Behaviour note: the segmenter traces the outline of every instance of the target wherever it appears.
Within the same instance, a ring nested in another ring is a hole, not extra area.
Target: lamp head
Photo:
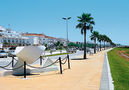
[[[69,19],[71,19],[71,17],[66,18]]]
[[[67,19],[65,18],[61,18],[65,20]]]

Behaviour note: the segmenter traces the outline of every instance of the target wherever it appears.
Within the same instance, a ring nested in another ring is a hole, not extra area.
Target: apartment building
[[[23,46],[31,44],[29,43],[29,39],[26,37],[22,36],[22,32],[18,32],[11,30],[13,29],[6,28],[2,26],[0,26],[0,45],[1,43],[3,47],[7,47],[18,46]]]
[[[30,38],[29,39],[29,41],[32,46],[34,42],[34,38],[37,37],[39,39],[39,43],[42,45],[47,44],[48,45],[52,45],[52,44],[57,42],[57,39],[53,37],[47,36],[43,34],[29,33],[26,33],[22,34],[22,36]]]

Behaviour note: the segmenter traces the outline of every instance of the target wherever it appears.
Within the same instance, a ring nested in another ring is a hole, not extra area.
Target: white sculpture
[[[22,62],[26,61],[26,63],[31,64],[37,60],[41,55],[44,51],[45,50],[45,46],[26,46],[24,47],[17,47],[15,51],[15,53],[19,60],[24,61]]]
[[[27,64],[31,64],[34,63],[37,59],[38,61],[38,59],[44,51],[45,49],[45,47],[43,46],[20,46],[22,47],[17,47],[15,51],[16,56],[18,57],[18,61],[13,68],[17,68],[23,65],[24,65],[24,60]],[[13,69],[13,74],[16,75],[20,75],[24,73],[24,69],[22,66],[21,68],[14,70]],[[30,74],[30,70],[28,68],[26,71],[27,74]]]
[[[12,71],[6,71],[2,73],[2,76],[11,75],[9,74],[18,75],[23,75],[24,73],[24,67],[19,67],[24,65],[24,62],[28,63],[26,64],[31,64],[35,62],[35,61],[39,59],[39,58],[43,53],[45,50],[45,46],[20,46],[16,48],[15,53],[18,58],[18,60],[16,64],[14,66],[14,68],[13,66],[14,70]],[[52,67],[50,67],[43,69],[28,69],[26,70],[26,74],[34,73],[45,72],[59,70],[59,67],[55,64],[54,63]],[[51,64],[52,62],[53,64],[53,61],[49,59],[45,59],[42,66],[44,66],[44,67]],[[17,69],[15,69],[15,68],[19,68]],[[56,67],[53,67],[54,66]]]

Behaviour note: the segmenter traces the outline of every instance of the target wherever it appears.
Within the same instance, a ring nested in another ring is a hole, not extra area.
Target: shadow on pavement
[[[70,59],[73,60],[87,60],[83,58],[72,58],[74,59]],[[87,59],[88,59],[88,58],[87,57]]]

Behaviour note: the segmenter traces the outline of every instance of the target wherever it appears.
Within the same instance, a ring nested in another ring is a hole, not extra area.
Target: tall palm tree
[[[95,31],[93,31],[91,37],[90,35],[91,40],[94,40],[94,53],[96,53],[96,41],[99,35],[99,32]]]
[[[114,44],[110,38],[109,37],[108,43],[109,41],[110,46],[114,45]]]
[[[101,50],[101,43],[103,40],[103,36],[104,35],[100,34],[99,33],[98,40],[100,43],[100,52]]]
[[[89,30],[92,32],[93,28],[92,24],[93,25],[95,25],[95,22],[92,20],[95,18],[91,17],[91,14],[89,13],[83,13],[82,15],[77,17],[78,19],[79,24],[77,24],[76,28],[82,29],[81,30],[81,34],[85,33],[84,34],[84,59],[88,58],[86,56],[86,31]]]
[[[107,44],[110,44],[111,40],[108,36],[106,39]],[[107,47],[109,47],[108,45]]]
[[[103,39],[104,45],[104,51],[105,49],[105,42],[106,42],[108,37],[105,35],[103,35]]]

